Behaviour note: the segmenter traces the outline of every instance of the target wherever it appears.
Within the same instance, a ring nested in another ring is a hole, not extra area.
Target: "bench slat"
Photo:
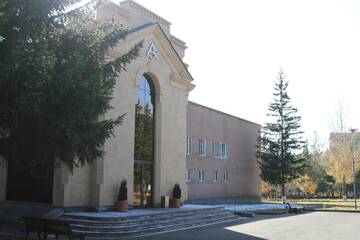
[[[71,226],[68,222],[61,220],[57,220],[41,218],[29,217],[24,217],[25,223],[26,232],[27,236],[28,236],[30,232],[34,232],[38,233],[39,240],[40,238],[40,234],[43,233],[44,235],[43,239],[46,239],[48,234],[55,234],[56,236],[60,235],[64,235],[69,237],[69,239],[84,239],[84,235],[80,234],[74,234],[72,231]]]

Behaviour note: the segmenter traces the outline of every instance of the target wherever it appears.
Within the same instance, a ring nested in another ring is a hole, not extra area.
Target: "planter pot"
[[[179,208],[180,206],[180,199],[176,199],[172,198],[171,197],[169,207],[172,208]]]
[[[128,210],[128,202],[127,200],[125,201],[117,201],[115,204],[115,210],[125,212],[129,211]]]

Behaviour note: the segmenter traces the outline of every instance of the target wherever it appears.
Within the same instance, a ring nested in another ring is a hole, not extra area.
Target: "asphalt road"
[[[257,216],[248,220],[210,226],[194,229],[185,230],[138,238],[133,238],[137,240],[182,240],[233,240],[237,239],[252,240],[272,239],[277,240],[310,240],[314,239],[335,240],[344,240],[348,239],[355,240],[360,239],[360,213],[326,212],[309,212],[301,214],[291,214],[272,216]]]

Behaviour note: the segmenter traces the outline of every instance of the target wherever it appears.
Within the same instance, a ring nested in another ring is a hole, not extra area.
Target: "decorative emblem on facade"
[[[149,48],[147,52],[147,56],[148,56],[150,60],[154,60],[158,59],[159,55],[159,52],[155,44],[153,43],[155,42],[151,42]]]

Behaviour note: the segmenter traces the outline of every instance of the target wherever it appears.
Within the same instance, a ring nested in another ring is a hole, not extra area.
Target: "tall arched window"
[[[135,108],[135,130],[134,153],[134,175],[133,204],[134,206],[149,207],[152,205],[153,179],[154,146],[155,128],[155,91],[153,83],[151,79],[148,75],[145,74],[140,77],[139,82],[137,101]]]
[[[138,92],[138,96],[137,103],[135,107],[135,156],[135,160],[153,161],[154,155],[154,128],[155,100],[155,94],[153,85],[151,79],[145,74],[140,77]]]

